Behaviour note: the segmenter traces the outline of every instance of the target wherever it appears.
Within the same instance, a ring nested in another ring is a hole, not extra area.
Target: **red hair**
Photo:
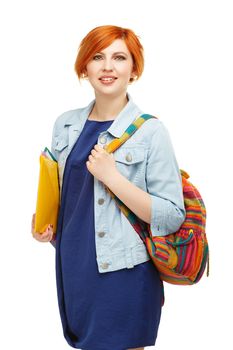
[[[82,40],[79,47],[74,67],[80,81],[86,68],[87,63],[92,59],[95,53],[100,51],[111,45],[112,42],[117,39],[123,39],[126,45],[132,56],[133,62],[133,69],[136,75],[137,81],[142,74],[144,67],[144,63],[143,48],[139,40],[137,35],[130,29],[120,27],[111,25],[102,25],[104,26],[99,26],[91,30]],[[133,81],[132,77],[129,81]]]

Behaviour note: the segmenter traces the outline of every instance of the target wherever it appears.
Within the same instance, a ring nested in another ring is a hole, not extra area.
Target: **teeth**
[[[113,78],[101,78],[101,80],[106,81],[113,81],[115,79]]]

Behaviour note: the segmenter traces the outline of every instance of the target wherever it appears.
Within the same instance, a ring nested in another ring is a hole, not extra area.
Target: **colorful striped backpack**
[[[206,222],[206,209],[202,198],[197,188],[188,181],[189,175],[184,171],[180,169],[182,180],[184,203],[186,211],[186,216],[185,220],[177,232],[164,236],[153,237],[150,229],[150,225],[139,218],[106,186],[105,187],[108,192],[139,235],[146,247],[151,259],[158,270],[162,280],[172,284],[181,285],[190,285],[198,282],[202,276],[207,264],[207,277],[209,274],[209,252],[207,239],[205,230]],[[131,137],[134,132],[139,129],[144,122],[151,118],[158,118],[148,114],[143,114],[134,121],[126,130],[120,138],[116,138],[103,148],[108,152],[112,153]]]

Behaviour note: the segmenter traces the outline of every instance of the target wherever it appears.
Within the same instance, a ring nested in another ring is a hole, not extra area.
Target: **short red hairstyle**
[[[92,59],[96,52],[98,52],[104,49],[110,45],[114,40],[119,39],[123,39],[126,45],[132,56],[133,60],[133,68],[135,72],[136,76],[136,81],[141,76],[144,68],[144,54],[143,47],[140,42],[137,35],[130,29],[120,27],[111,25],[102,25],[104,26],[99,26],[91,30],[82,40],[79,47],[74,67],[79,79],[81,79],[86,67],[87,63]],[[132,77],[129,81],[133,81]]]

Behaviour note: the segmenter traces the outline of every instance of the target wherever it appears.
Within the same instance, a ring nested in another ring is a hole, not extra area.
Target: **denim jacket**
[[[182,187],[182,179],[168,132],[161,120],[153,118],[148,120],[118,149],[113,153],[117,169],[133,184],[150,194],[152,202],[151,213],[151,229],[153,236],[162,236],[178,231],[185,218],[185,211]],[[104,187],[103,183],[94,177],[94,207],[95,229],[96,259],[99,272],[103,273],[118,270],[124,268],[132,268],[136,265],[149,260],[150,257],[143,242],[123,213],[119,209],[114,201]],[[61,193],[63,176],[66,160],[79,136],[95,102],[95,98],[85,107],[67,111],[58,117],[54,124],[51,149],[58,162],[60,187]],[[119,138],[131,123],[144,112],[134,103],[129,93],[127,93],[128,102],[107,130],[99,134],[98,143],[102,147],[110,142],[115,138]]]

